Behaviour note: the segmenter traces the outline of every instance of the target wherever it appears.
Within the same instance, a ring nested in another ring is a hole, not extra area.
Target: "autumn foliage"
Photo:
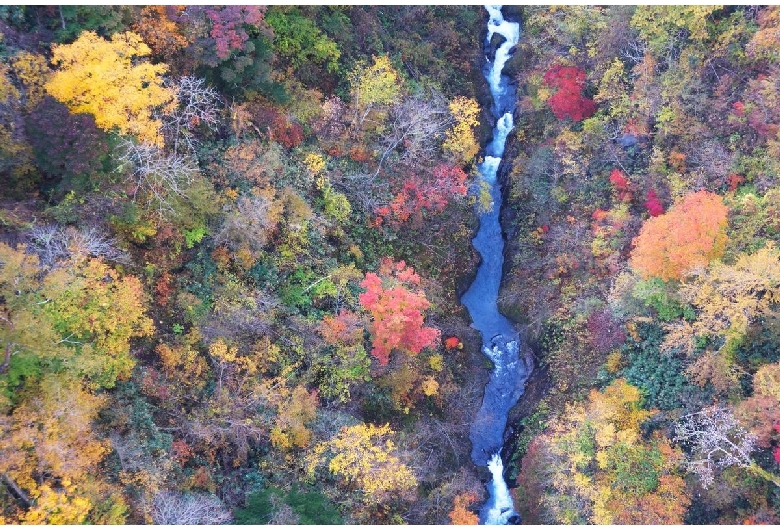
[[[592,390],[585,404],[568,406],[562,415],[550,423],[546,431],[533,440],[523,461],[519,480],[527,491],[537,493],[534,500],[523,497],[521,503],[529,506],[520,508],[530,516],[525,523],[566,524],[681,524],[690,499],[678,468],[681,452],[670,445],[669,441],[657,435],[648,440],[642,437],[641,424],[653,415],[653,411],[644,410],[640,405],[642,398],[640,390],[618,378],[602,391]]]
[[[469,505],[477,500],[477,496],[473,493],[469,492],[455,496],[453,510],[449,512],[450,520],[453,525],[479,525],[479,519],[477,515],[468,509]]]
[[[617,168],[615,168],[611,171],[609,179],[614,187],[619,200],[625,202],[630,202],[633,196],[633,195],[630,189],[630,184],[627,177],[624,172]]]
[[[658,277],[666,280],[683,278],[695,268],[706,266],[711,260],[720,256],[723,252],[727,238],[725,233],[728,209],[723,203],[722,198],[710,192],[701,191],[688,195],[672,206],[666,214],[648,219],[633,242],[634,248],[631,258],[631,265],[644,277]]]
[[[647,199],[644,205],[649,215],[653,217],[657,217],[664,213],[664,208],[657,196],[656,190],[651,189],[647,191],[646,199]]]
[[[365,499],[370,504],[388,502],[391,497],[413,497],[417,481],[412,470],[407,467],[400,458],[399,451],[392,439],[394,432],[388,425],[376,426],[372,424],[359,424],[351,427],[344,427],[328,441],[319,444],[307,458],[307,466],[309,473],[314,473],[316,468],[327,461],[328,470],[341,481],[342,485],[362,491]]]
[[[253,118],[253,124],[261,131],[269,136],[269,138],[288,148],[296,147],[302,143],[304,139],[304,132],[302,126],[298,123],[289,120],[286,116],[269,106],[265,105],[253,105],[249,108]]]
[[[434,328],[423,326],[423,312],[431,306],[421,290],[412,290],[420,284],[420,277],[403,261],[396,263],[386,257],[382,262],[378,274],[368,272],[360,285],[367,291],[359,295],[360,304],[371,313],[372,319],[371,329],[373,337],[373,347],[371,353],[381,365],[387,365],[390,353],[395,349],[408,353],[417,354],[424,348],[432,345],[439,337],[440,331]]]
[[[429,176],[422,178],[415,175],[411,175],[404,179],[402,186],[387,206],[377,208],[377,224],[384,222],[397,227],[411,220],[420,221],[423,215],[427,212],[441,213],[453,197],[466,195],[467,189],[465,183],[468,175],[459,167],[446,164],[440,164],[434,168]]]
[[[462,343],[461,341],[458,337],[454,336],[450,336],[452,337],[448,337],[444,342],[445,349],[449,349],[462,348]]]
[[[163,5],[150,5],[142,9],[139,22],[133,26],[133,30],[140,34],[143,39],[149,46],[154,54],[163,57],[169,57],[188,45],[188,38],[182,33],[183,28],[176,24],[176,20],[181,17],[185,6]]]
[[[450,110],[456,122],[451,129],[446,132],[446,138],[442,145],[443,149],[451,153],[458,162],[465,164],[470,163],[479,152],[479,144],[475,136],[474,130],[480,125],[477,118],[479,114],[479,103],[472,99],[458,96],[449,105]]]
[[[580,121],[593,115],[596,109],[595,102],[591,99],[584,97],[581,92],[585,87],[586,75],[582,69],[575,67],[567,67],[559,65],[548,70],[544,76],[544,81],[547,86],[559,90],[547,100],[556,117],[561,120],[568,118],[574,121]]]
[[[217,57],[221,60],[227,59],[234,50],[242,50],[249,37],[244,26],[249,25],[258,25],[263,21],[265,8],[260,6],[249,6],[228,5],[224,6],[213,6],[205,9],[207,18],[211,24],[209,35],[214,41]]]
[[[151,115],[154,108],[170,104],[175,98],[173,91],[162,86],[162,76],[168,69],[164,63],[154,65],[139,60],[152,52],[137,34],[130,32],[113,35],[109,42],[92,32],[84,32],[73,44],[54,46],[52,62],[59,67],[46,84],[46,90],[75,113],[89,113],[93,115],[97,126],[105,130],[117,129],[120,133],[135,135],[142,141],[162,146],[161,122]]]

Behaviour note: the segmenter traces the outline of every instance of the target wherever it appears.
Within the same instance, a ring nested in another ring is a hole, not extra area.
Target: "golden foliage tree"
[[[708,350],[687,369],[693,381],[703,386],[710,382],[719,393],[740,389],[739,379],[741,370],[735,364],[734,355],[752,331],[778,319],[777,305],[780,300],[780,253],[771,243],[752,255],[740,255],[736,263],[732,265],[716,262],[707,270],[700,273],[691,281],[683,284],[679,291],[682,300],[697,309],[697,319],[691,323],[680,320],[669,323],[666,327],[669,332],[664,341],[665,349],[680,347],[689,354],[694,352],[696,338],[709,337],[714,349]]]
[[[666,214],[648,219],[633,242],[634,246],[631,256],[631,266],[646,279],[650,277],[659,277],[665,280],[683,278],[699,267],[706,267],[710,261],[722,255],[727,240],[726,231],[728,208],[724,205],[721,197],[705,190],[687,195],[672,206]]]
[[[29,524],[82,524],[109,490],[98,476],[98,465],[110,449],[108,443],[97,438],[91,426],[106,400],[84,391],[79,384],[65,376],[51,374],[39,386],[37,396],[18,406],[11,416],[0,415],[0,473],[6,483],[11,484],[19,496],[30,508],[20,515],[20,521]],[[123,518],[112,522],[123,523]]]
[[[371,424],[361,424],[350,427],[343,427],[331,440],[318,444],[307,458],[308,472],[312,475],[320,465],[327,461],[328,471],[337,476],[345,487],[359,490],[363,493],[364,499],[372,504],[390,503],[393,498],[412,498],[418,482],[412,471],[402,462],[398,451],[391,438],[394,433],[387,425],[378,427]]]
[[[697,319],[693,326],[697,334],[719,335],[725,338],[724,348],[728,351],[733,351],[741,342],[752,326],[767,319],[776,319],[778,315],[776,306],[780,301],[780,252],[770,243],[762,249],[751,255],[741,255],[735,264],[729,265],[717,262],[707,271],[697,276],[695,280],[682,286],[680,292],[683,299],[700,309]]]
[[[453,155],[459,164],[469,164],[479,152],[479,143],[475,135],[475,128],[479,126],[478,116],[480,111],[478,102],[473,99],[457,95],[449,104],[450,111],[456,123],[446,133],[442,148]]]
[[[44,86],[46,77],[50,71],[48,67],[46,59],[41,55],[25,51],[20,53],[13,57],[11,61],[14,73],[22,85],[26,107],[30,109],[37,105],[45,94]]]
[[[17,374],[14,379],[35,373],[39,364],[47,371],[49,366],[87,377],[94,387],[113,387],[117,378],[127,378],[135,362],[130,355],[130,339],[150,335],[154,325],[146,315],[145,298],[140,280],[132,276],[120,277],[119,273],[99,260],[87,260],[82,257],[44,274],[36,257],[0,244],[0,345],[6,354],[0,364],[0,376],[10,369]],[[0,392],[14,393],[14,384],[0,377]],[[0,410],[5,399],[0,395]]]
[[[161,146],[163,142],[160,132],[161,122],[152,115],[153,109],[171,104],[175,98],[174,92],[162,85],[162,75],[168,70],[165,64],[152,64],[138,60],[150,54],[150,49],[137,34],[130,32],[114,34],[109,42],[93,32],[86,31],[72,44],[54,46],[52,61],[59,68],[46,83],[46,90],[75,113],[85,112],[94,115],[97,126],[108,131],[115,128],[122,134],[132,134],[142,141]]]
[[[551,423],[546,432],[534,440],[524,460],[519,480],[526,489],[541,491],[541,522],[563,524],[681,524],[690,501],[685,491],[685,485],[677,470],[681,455],[663,438],[657,436],[648,441],[643,439],[639,425],[654,413],[640,407],[642,398],[639,390],[621,378],[612,383],[602,392],[593,390],[585,404],[569,406],[561,417]]]
[[[284,387],[283,391],[284,397],[277,406],[277,416],[270,435],[273,445],[284,450],[307,447],[311,441],[312,431],[306,425],[315,419],[318,402],[317,391],[309,392],[302,384],[290,391]]]
[[[152,335],[154,328],[153,321],[146,316],[146,298],[140,280],[133,276],[120,277],[118,272],[100,260],[93,259],[88,261],[78,261],[69,268],[58,269],[50,273],[44,280],[46,292],[51,301],[44,306],[55,327],[63,336],[63,342],[79,345],[78,370],[89,378],[93,385],[112,388],[117,378],[127,378],[136,362],[130,355],[130,339]]]
[[[359,127],[376,106],[392,104],[401,95],[401,78],[387,56],[374,56],[372,65],[359,64],[349,75],[356,121]]]

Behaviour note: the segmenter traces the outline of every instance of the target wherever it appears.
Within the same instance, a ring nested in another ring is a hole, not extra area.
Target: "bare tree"
[[[230,511],[219,498],[212,494],[184,494],[168,491],[161,491],[156,494],[152,502],[152,517],[155,525],[206,525],[225,524],[232,521],[232,515]]]
[[[347,107],[339,97],[334,95],[325,100],[321,106],[322,112],[319,118],[313,125],[315,131],[319,138],[334,139],[340,137],[346,130],[348,122],[346,117],[347,111]]]
[[[129,171],[128,181],[134,185],[133,192],[134,201],[139,193],[143,191],[148,204],[156,208],[160,215],[172,211],[171,198],[175,196],[186,197],[187,186],[191,183],[198,170],[196,163],[190,157],[174,154],[166,154],[158,147],[148,144],[137,144],[125,139],[117,150],[119,166],[117,171]]]
[[[391,120],[387,127],[388,131],[380,140],[384,150],[374,174],[376,176],[389,155],[398,148],[402,148],[401,159],[407,161],[423,162],[432,159],[435,155],[439,145],[439,140],[447,129],[454,122],[446,101],[442,95],[435,91],[429,93],[406,98],[391,109]]]
[[[646,42],[640,39],[637,34],[629,38],[626,39],[623,49],[621,49],[621,56],[638,65],[644,58],[647,52],[648,47]]]
[[[33,228],[27,235],[27,246],[29,251],[38,255],[41,263],[45,266],[52,267],[58,262],[68,260],[75,256],[84,256],[101,257],[111,261],[122,263],[129,263],[129,256],[124,251],[118,248],[116,240],[108,236],[98,228],[92,227],[77,229],[73,227],[62,227],[58,225],[41,225]]]
[[[162,121],[162,131],[167,142],[173,153],[178,154],[180,147],[192,153],[197,143],[193,130],[198,126],[202,125],[211,130],[215,130],[219,121],[219,94],[214,88],[206,85],[205,80],[192,76],[184,76],[177,80],[165,79],[165,85],[175,91],[179,104],[172,112],[160,114],[158,118]]]
[[[714,481],[714,471],[735,465],[745,468],[752,467],[751,454],[755,448],[756,438],[741,426],[731,412],[722,407],[712,406],[701,411],[683,416],[678,422],[675,431],[674,441],[689,444],[693,453],[686,463],[688,470],[698,475],[705,489]]]
[[[239,198],[235,205],[234,210],[227,214],[222,227],[215,237],[215,244],[224,245],[235,250],[245,245],[254,250],[258,250],[265,246],[274,232],[280,220],[283,206],[280,201],[275,201],[274,196],[268,193]]]

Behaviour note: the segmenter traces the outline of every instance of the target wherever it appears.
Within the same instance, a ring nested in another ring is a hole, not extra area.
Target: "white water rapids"
[[[482,259],[473,283],[461,298],[472,319],[473,325],[482,335],[482,351],[493,363],[494,367],[484,393],[483,401],[471,428],[472,460],[478,466],[487,466],[493,477],[487,486],[490,496],[480,513],[480,523],[485,524],[503,524],[519,522],[519,518],[503,476],[504,467],[500,454],[509,411],[523,393],[525,383],[532,369],[520,357],[520,337],[512,322],[498,311],[497,302],[503,267],[504,242],[499,217],[502,202],[501,189],[497,181],[497,174],[504,152],[507,137],[513,128],[513,115],[516,99],[516,90],[502,71],[519,41],[520,23],[505,20],[500,6],[486,6],[489,15],[486,48],[490,54],[492,38],[496,33],[505,39],[495,51],[492,61],[488,56],[484,73],[493,97],[492,113],[496,121],[493,131],[493,138],[486,148],[484,160],[479,166],[481,179],[489,185],[493,206],[491,211],[480,215],[480,227],[472,243]]]

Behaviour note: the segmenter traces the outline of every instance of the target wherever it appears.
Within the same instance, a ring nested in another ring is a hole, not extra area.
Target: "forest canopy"
[[[524,28],[503,73],[518,87],[514,123],[499,173],[504,205],[494,204],[477,171],[494,122],[483,62],[500,42],[484,43],[488,13],[479,6],[0,6],[0,524],[476,524],[490,472],[471,463],[469,433],[492,364],[481,352],[482,341],[460,301],[480,262],[472,243],[480,212],[499,207],[506,244],[499,310],[517,324],[538,366],[506,432],[506,479],[524,524],[780,524],[780,182],[780,8],[773,6],[504,6],[502,14]]]

